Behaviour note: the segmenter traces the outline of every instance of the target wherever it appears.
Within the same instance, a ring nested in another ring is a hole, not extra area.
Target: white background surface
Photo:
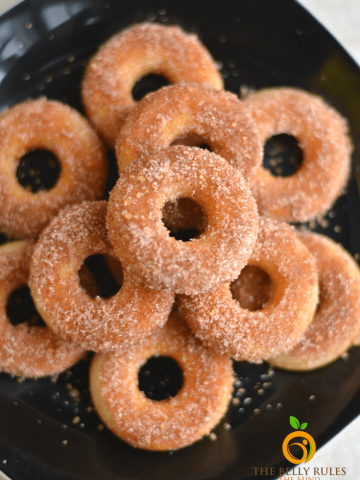
[[[300,2],[323,23],[326,28],[338,39],[360,65],[360,0],[301,0]],[[346,467],[346,476],[338,477],[333,475],[321,476],[321,480],[332,480],[336,478],[341,478],[345,480],[355,480],[360,479],[360,416],[339,434],[321,449],[316,454],[313,460],[305,466],[310,466],[309,476],[314,467]],[[17,0],[0,0],[0,14],[17,3]],[[0,471],[0,480],[2,475]]]

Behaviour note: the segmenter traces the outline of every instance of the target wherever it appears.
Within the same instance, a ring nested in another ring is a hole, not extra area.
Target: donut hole
[[[325,299],[325,305],[326,303],[326,295],[324,287],[322,282],[320,280],[319,282],[319,290],[317,303],[316,308],[314,315],[314,316],[319,314],[320,310],[321,310]]]
[[[208,150],[208,151],[212,152],[211,148],[202,137],[196,134],[192,133],[189,133],[178,137],[174,140],[171,142],[170,146],[174,146],[179,145],[185,146],[196,147]]]
[[[132,90],[132,96],[135,101],[139,101],[149,93],[157,90],[165,86],[171,85],[170,83],[164,76],[156,74],[150,74],[140,78],[135,84]]]
[[[182,370],[178,364],[173,358],[164,356],[152,356],[140,369],[138,375],[138,387],[149,399],[159,401],[168,399],[175,396],[180,390],[183,384],[183,374]]]
[[[34,193],[44,190],[51,190],[56,184],[60,176],[61,168],[58,158],[51,152],[46,150],[36,149],[27,153],[19,160],[16,172],[16,176],[19,183],[23,188]]]
[[[12,292],[8,299],[6,307],[6,313],[8,318],[13,325],[17,325],[23,323],[28,323],[29,326],[36,326],[45,327],[46,325],[36,308],[29,289],[28,285],[23,285]]]
[[[205,230],[207,223],[207,218],[206,214],[200,205],[192,199],[184,197],[165,203],[162,209],[162,221],[164,225],[169,231],[169,235],[179,241],[187,242],[200,236]]]
[[[5,234],[1,233],[0,234],[0,245],[2,245],[8,242],[9,241],[7,236]]]
[[[292,175],[298,171],[302,164],[303,158],[303,153],[296,138],[287,134],[281,134],[270,137],[266,142],[264,148],[264,155],[263,166],[270,171],[272,175],[279,177],[287,177]]]
[[[109,298],[116,294],[120,289],[123,283],[123,272],[121,264],[118,260],[107,255],[97,254],[87,257],[78,272],[79,280],[80,285],[91,298],[98,297]]]
[[[251,311],[257,311],[265,308],[272,298],[273,296],[273,284],[271,278],[264,270],[257,266],[253,265],[247,265],[241,272],[238,278],[232,282],[230,288],[233,298],[240,304],[241,308]]]

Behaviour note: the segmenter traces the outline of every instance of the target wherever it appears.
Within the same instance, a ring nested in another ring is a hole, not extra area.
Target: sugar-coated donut
[[[242,102],[233,93],[216,90],[210,86],[195,84],[169,86],[152,93],[143,98],[127,118],[117,139],[116,152],[119,169],[121,173],[131,162],[142,154],[159,147],[166,147],[177,141],[188,137],[201,139],[200,144],[206,142],[213,152],[221,156],[240,171],[248,182],[262,162],[262,149],[255,125]]]
[[[273,88],[261,90],[244,98],[244,103],[248,106],[259,132],[262,145],[272,136],[284,133],[294,136],[298,141],[303,153],[302,166],[290,177],[275,177],[261,165],[253,178],[252,191],[258,204],[259,214],[290,222],[309,220],[326,212],[342,192],[346,184],[349,175],[352,146],[348,134],[348,126],[346,120],[336,111],[317,96],[292,88]]]
[[[319,274],[320,295],[318,307],[310,325],[305,332],[299,343],[286,354],[282,354],[268,361],[274,365],[285,369],[296,370],[310,370],[321,367],[335,360],[349,348],[360,327],[360,271],[358,266],[351,256],[341,246],[325,236],[309,232],[302,232],[297,235],[315,258]]]
[[[12,238],[29,238],[38,236],[51,219],[66,205],[78,203],[83,201],[100,199],[105,191],[108,167],[104,149],[99,139],[85,118],[72,108],[59,102],[43,98],[38,100],[31,100],[13,107],[2,113],[0,117],[0,230]],[[17,180],[16,173],[18,162],[26,153],[38,149],[48,150],[57,156],[60,164],[60,174],[57,182],[51,190],[33,193],[23,188]]]
[[[62,211],[50,224],[40,237],[33,256],[29,285],[36,305],[45,322],[60,336],[85,348],[97,351],[126,348],[139,342],[165,323],[173,302],[173,294],[146,288],[128,272],[124,270],[124,277],[121,289],[111,298],[89,297],[80,285],[78,272],[86,257],[97,254],[108,254],[114,257],[114,252],[107,238],[105,222],[106,201],[85,202]]]
[[[297,238],[293,227],[268,218],[260,217],[257,242],[247,264],[258,266],[268,274],[272,281],[273,291],[272,297],[262,309],[255,311],[244,310],[232,296],[229,283],[202,295],[183,296],[179,298],[181,312],[195,334],[207,346],[229,355],[238,360],[259,362],[289,349],[297,343],[310,323],[316,308],[318,296],[318,280],[315,261],[306,248]]]
[[[7,315],[7,303],[10,296],[14,291],[27,283],[31,258],[34,246],[33,241],[19,241],[0,245],[0,370],[11,374],[36,378],[59,373],[75,364],[83,355],[83,350],[60,339],[48,327],[34,326],[24,323],[13,325]]]
[[[132,90],[137,80],[151,73],[162,75],[171,83],[185,83],[192,82],[209,84],[220,90],[223,86],[222,79],[211,56],[195,35],[186,33],[180,28],[176,26],[166,26],[148,23],[142,23],[129,28],[115,35],[103,45],[89,63],[85,73],[82,89],[83,100],[85,109],[89,118],[109,145],[114,146],[121,126],[126,117],[135,105],[132,95]]]
[[[195,147],[176,146],[161,149],[145,154],[130,164],[121,176],[111,193],[107,213],[107,223],[109,236],[117,255],[125,269],[131,271],[152,288],[159,288],[177,293],[193,294],[213,288],[237,277],[249,258],[256,240],[258,220],[255,202],[241,174],[218,155]],[[177,198],[190,198],[200,205],[207,217],[207,226],[201,235],[188,242],[179,241],[170,236],[162,221],[162,208],[169,201],[173,201]]]
[[[114,434],[135,447],[150,450],[174,450],[190,445],[209,433],[225,414],[231,395],[233,382],[231,361],[228,357],[208,351],[195,338],[183,320],[172,312],[166,325],[147,341],[125,353],[117,352],[98,354],[93,359],[90,370],[90,389],[94,405],[103,421]],[[150,399],[138,388],[138,373],[141,367],[149,359],[155,356],[166,356],[175,360],[183,372],[183,385],[174,397],[159,401]]]

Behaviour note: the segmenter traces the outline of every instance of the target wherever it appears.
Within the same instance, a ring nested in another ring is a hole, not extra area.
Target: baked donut
[[[248,107],[259,132],[260,140],[263,145],[272,136],[285,133],[294,136],[298,141],[303,153],[302,166],[290,177],[275,177],[261,165],[257,171],[252,183],[252,191],[257,203],[260,214],[289,222],[307,221],[323,214],[329,209],[345,187],[350,169],[351,142],[348,136],[348,126],[346,120],[336,111],[317,96],[292,88],[273,88],[261,90],[243,99]]]
[[[83,355],[83,350],[60,339],[47,327],[31,326],[27,323],[21,323],[17,325],[12,324],[7,315],[7,304],[10,296],[14,291],[27,283],[31,258],[33,251],[34,243],[28,240],[8,243],[0,246],[0,339],[0,370],[15,375],[36,378],[59,373],[75,364]]]
[[[108,167],[104,149],[96,134],[85,119],[78,112],[66,105],[56,101],[43,98],[37,100],[30,100],[6,110],[0,117],[0,230],[12,238],[26,238],[37,237],[49,222],[64,206],[88,200],[100,199],[105,191]],[[56,155],[60,164],[60,174],[57,182],[51,190],[44,190],[34,193],[23,188],[17,180],[16,173],[19,160],[27,153],[37,149],[47,150]]]
[[[78,271],[86,258],[95,254],[106,254],[114,256],[114,252],[107,238],[105,222],[106,201],[85,202],[62,211],[50,224],[42,234],[36,247],[32,261],[29,285],[36,305],[45,322],[61,337],[90,350],[101,351],[115,349],[125,349],[139,342],[165,323],[174,299],[172,294],[144,287],[129,272],[125,271],[122,287],[116,294],[109,298],[91,297],[80,286]]]
[[[107,212],[107,222],[109,237],[124,268],[132,272],[152,288],[158,288],[176,293],[195,294],[218,286],[237,277],[250,255],[256,240],[258,219],[255,202],[241,174],[218,155],[195,147],[175,146],[160,149],[143,155],[128,166],[111,192]],[[189,198],[196,202],[205,212],[207,219],[207,226],[201,235],[188,242],[183,242],[169,236],[169,232],[162,221],[162,209],[168,201],[173,201],[177,198]]]
[[[307,232],[301,232],[297,235],[315,258],[319,274],[320,295],[318,307],[310,325],[305,332],[301,339],[290,351],[269,360],[270,363],[282,368],[292,370],[312,370],[323,366],[335,360],[347,350],[350,346],[360,328],[360,271],[358,266],[351,256],[338,244],[323,235]]]
[[[315,261],[306,248],[297,238],[293,227],[265,217],[260,217],[258,238],[254,249],[248,261],[248,265],[257,266],[268,274],[272,282],[272,298],[258,311],[250,311],[241,307],[238,301],[233,298],[230,289],[230,284],[223,285],[216,289],[199,295],[179,297],[179,309],[195,334],[207,346],[229,355],[237,360],[245,360],[257,363],[289,349],[297,343],[310,323],[316,308],[318,296],[318,280]]]
[[[148,450],[174,450],[190,445],[209,433],[225,414],[231,396],[233,381],[231,360],[227,357],[210,351],[203,347],[180,317],[172,312],[166,325],[147,341],[125,353],[115,352],[95,355],[90,368],[90,389],[94,405],[103,421],[114,434],[133,446]],[[183,384],[178,393],[171,398],[159,401],[148,398],[138,387],[138,371],[153,356],[165,356],[175,360],[183,372]]]
[[[159,147],[166,147],[175,142],[183,142],[189,139],[200,145],[206,143],[213,152],[221,156],[240,171],[248,182],[262,162],[262,149],[255,125],[242,102],[232,93],[217,90],[209,86],[196,84],[167,86],[144,97],[129,115],[122,128],[116,144],[116,155],[120,172],[124,170],[130,163],[142,154]]]
[[[91,60],[85,72],[82,88],[83,103],[88,116],[103,138],[110,146],[114,146],[121,126],[129,112],[134,108],[135,104],[132,95],[132,90],[137,80],[151,73],[164,76],[171,83],[184,83],[193,82],[211,85],[219,89],[223,88],[222,79],[209,53],[195,35],[186,33],[180,28],[176,26],[166,26],[148,23],[143,23],[131,27],[115,35],[105,43]]]

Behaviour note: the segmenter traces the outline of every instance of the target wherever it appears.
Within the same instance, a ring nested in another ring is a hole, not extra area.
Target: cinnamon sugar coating
[[[31,100],[13,107],[2,113],[0,119],[0,230],[12,238],[26,238],[37,237],[53,217],[66,205],[79,203],[85,200],[96,200],[103,196],[106,185],[108,167],[104,149],[99,139],[85,118],[72,108],[59,102],[42,98],[38,100]],[[22,156],[35,149],[42,149],[50,151],[58,158],[61,168],[57,183],[50,191],[43,190],[33,194],[18,183],[16,176],[17,165]]]
[[[119,168],[121,172],[134,160],[142,154],[156,148],[169,146],[175,141],[188,138],[197,140],[199,144],[204,143],[208,144],[213,152],[221,156],[240,171],[247,182],[251,179],[262,162],[262,150],[256,127],[243,103],[233,93],[220,91],[206,85],[188,84],[165,87],[146,96],[139,103],[129,115],[119,134],[116,145],[116,154]]]
[[[147,341],[125,353],[117,352],[98,354],[94,357],[90,370],[90,389],[94,405],[103,421],[114,434],[135,447],[150,450],[172,450],[182,448],[197,441],[210,432],[225,414],[231,396],[233,380],[231,360],[225,356],[209,351],[194,337],[184,321],[172,312],[166,325]],[[164,356],[173,358],[183,371],[183,385],[179,392],[172,398],[160,401],[150,400],[138,387],[138,373],[142,365],[152,356]]]
[[[86,202],[64,210],[56,217],[42,234],[36,247],[31,265],[30,286],[35,303],[45,322],[52,327],[54,331],[64,338],[90,350],[100,351],[116,349],[125,349],[148,336],[165,323],[173,302],[173,295],[144,287],[129,272],[125,271],[122,288],[110,298],[90,297],[80,285],[78,272],[86,258],[95,254],[106,254],[114,256],[113,250],[107,238],[105,223],[106,201],[98,202]]]
[[[264,146],[268,138],[284,133],[294,136],[298,141],[303,153],[303,161],[301,166],[291,177],[276,177],[263,167],[259,166],[252,183],[252,191],[257,203],[260,214],[288,222],[307,221],[326,212],[342,192],[348,180],[352,147],[348,132],[348,124],[342,116],[319,97],[293,88],[273,88],[261,90],[244,98],[244,103],[248,106],[259,132],[261,142]]]
[[[305,332],[301,339],[287,354],[283,354],[269,360],[272,364],[285,369],[296,370],[310,370],[321,367],[335,360],[349,348],[360,327],[360,271],[358,266],[351,256],[341,246],[325,236],[309,232],[301,232],[297,235],[315,258],[319,274],[320,295],[318,307],[310,325]]]
[[[82,349],[60,339],[47,327],[31,326],[27,323],[13,325],[7,316],[7,303],[10,296],[14,291],[27,283],[31,258],[35,242],[29,241],[17,241],[0,246],[0,339],[0,370],[12,374],[35,378],[60,373],[80,360],[84,353]]]
[[[152,288],[159,288],[177,293],[193,294],[213,288],[236,278],[249,258],[256,240],[258,219],[255,202],[241,174],[218,155],[193,147],[176,146],[161,149],[145,154],[130,164],[121,176],[111,193],[107,213],[107,224],[109,237],[124,268],[132,272]],[[183,197],[192,199],[201,206],[207,216],[207,226],[201,235],[188,242],[179,241],[170,236],[162,221],[162,208],[168,202]]]
[[[187,33],[177,26],[166,26],[149,23],[143,23],[131,27],[115,35],[104,44],[90,62],[86,70],[83,82],[82,91],[83,103],[88,116],[103,138],[110,146],[114,146],[121,126],[126,117],[136,104],[132,96],[132,89],[138,79],[151,73],[164,76],[170,83],[186,83],[191,82],[209,84],[219,89],[223,88],[222,79],[209,53],[195,35]]]
[[[229,283],[201,295],[187,296],[182,295],[179,299],[181,312],[195,334],[207,346],[229,355],[238,360],[245,360],[253,362],[259,362],[289,349],[297,343],[310,323],[316,308],[318,295],[318,280],[315,261],[303,244],[297,239],[295,231],[292,226],[260,216],[258,238],[248,263],[264,270],[271,278],[273,290],[272,297],[261,310],[251,311],[243,309],[232,296]]]

